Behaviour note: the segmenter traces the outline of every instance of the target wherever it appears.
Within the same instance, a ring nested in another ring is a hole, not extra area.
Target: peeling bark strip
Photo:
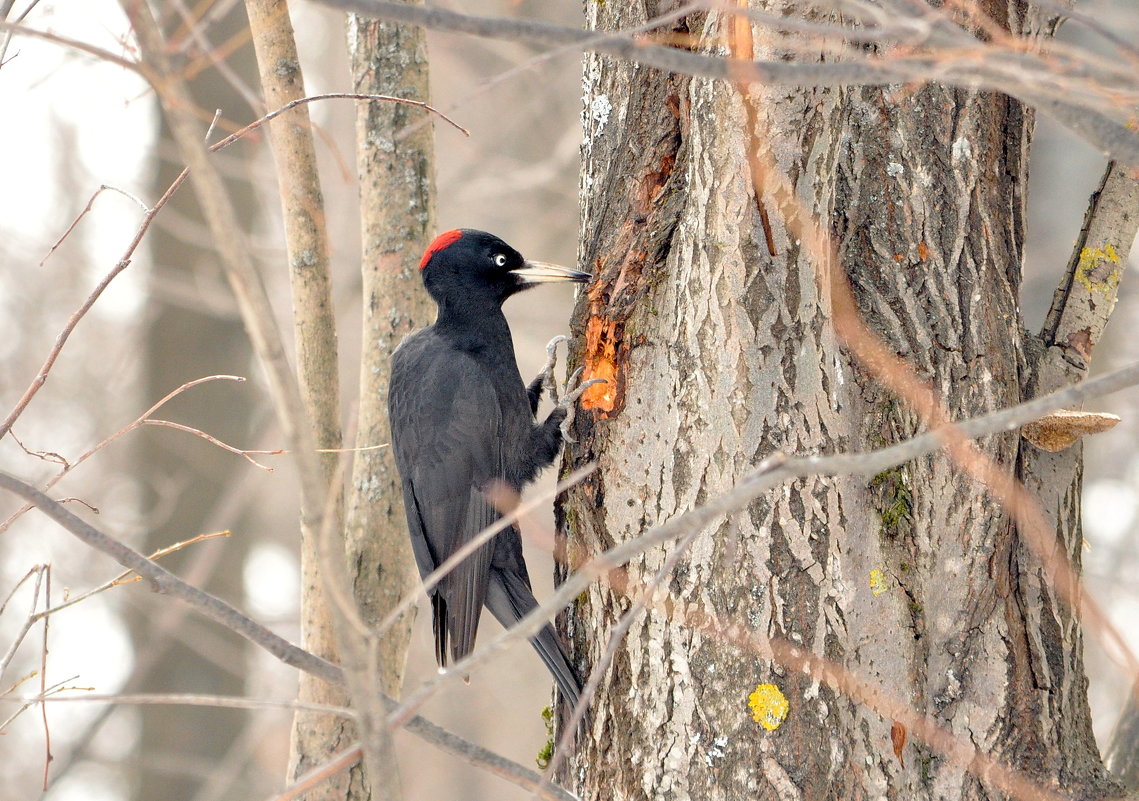
[[[771,255],[748,169],[748,148],[757,136],[794,189],[796,200],[828,227],[865,319],[932,384],[953,418],[962,418],[1015,404],[1028,391],[1027,342],[1017,307],[1024,228],[1025,166],[1033,116],[1009,97],[938,86],[832,89],[751,88],[751,115],[732,84],[669,74],[600,56],[585,61],[581,261],[599,277],[574,318],[588,369],[617,381],[588,402],[596,414],[580,416],[575,462],[598,461],[598,472],[559,507],[559,525],[567,540],[592,553],[626,541],[734,486],[767,454],[833,452],[879,447],[914,434],[918,419],[852,364],[833,336],[829,298],[819,288],[811,255],[773,218]],[[991,798],[1001,794],[894,724],[761,651],[732,645],[732,626],[786,639],[901,697],[961,738],[1062,794],[1094,796],[1110,793],[1088,724],[1078,626],[1070,611],[1059,608],[1038,565],[1019,547],[1005,511],[940,455],[933,454],[871,479],[810,477],[773,492],[696,541],[667,586],[672,603],[656,605],[633,623],[591,706],[592,726],[560,778],[584,799]],[[597,661],[628,600],[610,584],[596,584],[578,599],[565,623],[584,673]],[[676,5],[665,3],[587,3],[588,26],[605,31],[638,25]],[[722,43],[727,18],[710,12],[673,27],[703,53]],[[1003,433],[977,445],[1010,473],[1022,465],[1019,438]],[[626,587],[649,582],[670,554],[663,546],[628,564]],[[988,0],[985,10],[1031,37],[1021,0]],[[755,37],[756,58],[767,63],[803,58]],[[1057,524],[1065,545],[1078,542],[1078,515]],[[751,3],[770,13],[793,13],[789,3]],[[693,618],[715,624],[697,629],[683,623]]]
[[[584,408],[597,410],[604,419],[620,415],[625,403],[625,371],[631,349],[643,344],[645,337],[626,325],[639,305],[647,301],[671,242],[684,194],[684,177],[677,168],[683,158],[681,130],[687,125],[687,112],[680,89],[686,79],[666,76],[650,68],[634,68],[652,88],[615,113],[606,91],[592,91],[582,118],[586,132],[585,157],[620,161],[600,171],[597,186],[584,191],[583,202],[594,196],[603,204],[596,210],[597,222],[584,234],[582,263],[596,276],[588,295],[589,315],[586,327],[585,378],[606,377],[609,383],[596,386],[582,398]],[[600,77],[600,60],[593,58],[587,61]],[[687,29],[680,23],[673,29],[683,34]]]

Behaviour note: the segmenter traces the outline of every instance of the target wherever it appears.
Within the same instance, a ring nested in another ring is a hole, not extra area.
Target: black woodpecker
[[[535,418],[543,386],[549,386],[557,340],[551,343],[547,368],[527,387],[516,363],[511,334],[501,306],[508,297],[542,282],[588,281],[590,274],[526,259],[502,240],[486,232],[464,229],[440,234],[427,249],[419,266],[425,287],[439,308],[436,323],[407,337],[393,354],[389,401],[392,446],[400,475],[411,542],[421,577],[425,577],[500,516],[487,492],[503,486],[518,492],[557,457],[577,398],[593,381],[582,383],[566,393],[542,423]],[[471,653],[483,605],[508,628],[537,606],[524,561],[519,528],[510,525],[468,557],[429,591],[432,604],[437,663],[442,667]],[[569,703],[576,704],[582,686],[552,626],[547,624],[531,641]]]

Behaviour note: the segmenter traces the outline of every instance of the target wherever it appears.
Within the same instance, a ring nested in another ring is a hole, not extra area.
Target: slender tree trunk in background
[[[1005,510],[979,485],[936,454],[866,480],[847,477],[797,480],[701,535],[664,586],[676,606],[671,617],[654,607],[632,625],[592,704],[593,727],[562,774],[566,785],[588,799],[901,798],[1000,798],[994,788],[912,738],[895,757],[890,720],[774,660],[765,638],[782,637],[851,671],[949,728],[957,738],[1027,771],[1038,782],[1081,797],[1110,792],[1090,729],[1079,630],[1072,612],[1042,588],[1039,562],[1020,546]],[[749,115],[735,86],[687,78],[588,55],[583,183],[583,265],[599,277],[574,318],[588,372],[615,378],[580,417],[573,467],[597,459],[601,469],[559,507],[560,525],[573,548],[595,554],[734,487],[766,455],[866,450],[907,438],[919,430],[918,417],[872,380],[839,343],[809,254],[772,213],[776,257],[769,254],[748,170]],[[755,133],[804,206],[830,234],[866,322],[927,380],[954,419],[1013,405],[1032,391],[1030,354],[1040,351],[1023,329],[1018,308],[1031,113],[1009,97],[931,86],[838,90],[750,87]],[[586,675],[629,599],[600,582],[572,607],[566,629]],[[631,27],[669,10],[668,4],[589,3],[588,24],[603,30]],[[1073,488],[1057,537],[1078,557],[1078,452],[1046,481]],[[775,685],[790,705],[786,720],[770,731],[754,720],[748,697],[762,684]],[[979,449],[1012,473],[1034,448],[1010,433],[979,441]],[[984,10],[1020,34],[1043,35],[1020,0],[987,0]],[[723,45],[724,18],[713,14],[691,16],[675,30],[700,38],[702,49]],[[630,592],[652,579],[671,550],[665,547],[627,565]],[[756,57],[779,57],[756,36]],[[776,12],[780,2],[752,4]],[[787,200],[768,196],[769,210]]]
[[[329,450],[321,459],[322,479],[339,498],[336,480],[338,455],[334,452],[341,448],[339,372],[329,250],[325,228],[324,206],[308,109],[303,105],[268,124],[281,198],[293,302],[294,334],[299,384],[318,448]],[[246,0],[266,108],[275,110],[306,95],[287,0]],[[319,534],[304,523],[308,516],[301,513],[301,626],[303,647],[332,663],[343,663],[322,575]],[[289,775],[294,780],[328,760],[337,751],[359,738],[353,722],[337,716],[299,710],[293,719]],[[299,677],[298,700],[311,704],[350,706],[346,692],[304,672]],[[341,772],[305,795],[308,801],[344,799],[353,774]],[[332,532],[337,531],[342,516],[338,502],[327,507],[333,517]]]
[[[194,194],[186,187],[172,198],[167,209],[182,226],[155,225],[149,233],[152,261],[144,334],[144,405],[148,405],[188,380],[214,374],[250,375],[251,348],[236,308],[214,308],[194,289],[216,282],[222,297],[227,292],[214,247],[195,230],[205,225]],[[138,547],[146,553],[188,538],[215,523],[235,531],[235,536],[202,548],[172,553],[166,566],[185,575],[191,564],[210,577],[201,587],[240,606],[243,593],[242,570],[250,539],[242,533],[243,504],[230,505],[231,515],[219,524],[213,511],[221,504],[231,504],[228,491],[248,465],[212,445],[159,430],[143,435],[136,475],[150,477],[144,493],[144,509],[157,518]],[[230,631],[204,625],[181,609],[156,615],[150,607],[135,620],[136,652],[147,673],[132,679],[130,691],[242,695],[245,691],[245,640]],[[246,716],[240,712],[188,707],[170,708],[147,707],[136,710],[141,720],[134,797],[140,799],[191,799],[241,734]],[[248,389],[221,381],[185,394],[163,409],[163,416],[194,426],[228,443],[248,443],[253,410]],[[189,83],[201,108],[208,114],[219,108],[227,121],[247,120],[253,113],[244,99],[215,69],[204,69]],[[233,178],[228,186],[247,230],[252,228],[257,205],[249,181]],[[211,25],[209,34],[215,42],[225,41],[248,27],[243,9],[239,4]],[[158,197],[184,168],[182,161],[162,160],[156,172],[151,197]],[[233,54],[227,63],[248,80],[256,74],[251,49]],[[154,620],[167,620],[177,618],[172,631],[155,632]],[[162,134],[167,153],[177,153],[164,123]],[[209,648],[201,649],[199,632],[208,635]],[[163,22],[178,26],[181,21],[171,16]]]
[[[390,436],[387,417],[387,393],[391,353],[406,334],[430,322],[431,306],[418,278],[417,264],[434,228],[434,131],[429,121],[408,135],[406,127],[424,120],[425,112],[407,105],[381,102],[360,102],[357,107],[357,168],[360,185],[363,313],[360,388],[353,473],[347,499],[346,546],[356,601],[366,622],[377,623],[413,588],[414,568],[405,524],[400,483],[389,447]],[[421,29],[349,16],[348,41],[354,91],[429,101],[426,37]],[[395,698],[400,695],[413,616],[409,614],[382,634],[375,659],[378,688]]]

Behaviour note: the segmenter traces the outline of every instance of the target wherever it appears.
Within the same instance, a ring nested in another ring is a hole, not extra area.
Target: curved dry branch
[[[343,686],[344,678],[340,668],[294,645],[225,602],[189,584],[123,543],[90,525],[31,485],[0,470],[0,486],[32,503],[45,514],[86,544],[106,554],[148,581],[154,591],[180,600],[206,616],[244,637],[282,662],[339,686]],[[407,719],[406,730],[427,742],[471,764],[530,790],[540,786],[541,777],[538,773],[454,734],[424,718],[417,716]],[[559,801],[575,801],[575,796],[558,787],[551,787],[541,797]],[[396,702],[384,695],[382,701],[388,711],[396,709]]]
[[[986,44],[974,39],[967,48],[957,47],[944,51],[928,49],[897,55],[863,57],[859,60],[817,61],[746,61],[702,55],[682,49],[652,44],[650,39],[619,34],[599,36],[594,32],[532,20],[472,16],[435,7],[428,8],[382,0],[315,0],[323,5],[363,15],[423,26],[428,29],[544,45],[573,46],[585,52],[602,53],[676,73],[708,78],[774,85],[828,87],[871,86],[934,81],[967,89],[985,89],[1003,92],[1043,111],[1112,157],[1128,164],[1139,164],[1139,134],[1124,121],[1103,111],[1105,97],[1089,91],[1074,92],[1056,83],[1056,75],[1045,61],[1021,52],[994,49],[992,58],[986,58]]]
[[[79,51],[116,65],[133,72],[142,74],[142,69],[138,63],[133,62],[107,50],[82,41],[50,32],[29,27],[19,23],[0,20],[0,31],[6,31],[12,33],[17,33]]]

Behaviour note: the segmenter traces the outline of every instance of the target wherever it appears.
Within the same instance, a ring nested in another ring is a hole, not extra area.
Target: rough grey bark
[[[911,739],[895,754],[890,721],[836,693],[808,674],[784,670],[764,647],[741,648],[739,633],[784,638],[861,676],[945,725],[958,738],[1069,794],[1095,796],[1110,791],[1089,728],[1078,627],[1070,611],[1040,606],[1039,566],[1019,544],[1007,515],[989,495],[939,454],[865,480],[833,478],[800,479],[699,537],[668,583],[674,616],[656,606],[632,626],[592,705],[593,724],[562,778],[585,798],[999,798],[994,786]],[[836,338],[828,295],[820,289],[812,255],[772,216],[776,257],[769,255],[747,168],[748,115],[735,87],[589,55],[586,59],[586,138],[583,155],[583,265],[599,276],[574,318],[587,373],[615,378],[580,419],[575,464],[597,459],[601,468],[559,509],[562,529],[573,546],[592,553],[627,539],[729,488],[773,450],[796,454],[867,449],[908,437],[920,428],[917,416],[871,380]],[[937,86],[771,91],[751,86],[755,132],[801,204],[829,233],[867,323],[930,384],[953,418],[967,417],[1013,404],[1031,392],[1027,337],[1017,310],[1031,113],[1009,97]],[[581,597],[568,616],[567,630],[586,674],[628,599],[603,581]],[[672,5],[586,4],[590,28],[635,26]],[[775,684],[788,701],[787,719],[772,731],[753,721],[748,696],[761,684]],[[993,0],[985,10],[1020,34],[1042,35],[1022,2]],[[979,449],[1011,473],[1026,445],[1007,433],[980,441]],[[723,42],[722,17],[691,15],[675,31],[703,37],[707,49]],[[627,566],[629,589],[650,580],[669,554],[662,548]],[[1050,481],[1078,487],[1078,458]],[[1078,514],[1069,513],[1058,533],[1078,544]],[[757,35],[756,57],[780,57]],[[789,198],[768,197],[767,208],[780,208]]]
[[[1058,769],[1061,786],[1082,786],[1101,776],[1102,766],[1092,730],[1083,660],[1083,638],[1079,617],[1065,598],[1078,597],[1079,589],[1069,581],[1062,585],[1044,569],[1013,528],[998,558],[1008,565],[1008,582],[1001,587],[1004,611],[1010,622],[1011,677],[1010,692],[1015,709],[1044,709],[1040,716],[1024,715],[1008,723],[1017,736],[1007,738],[1007,756],[1015,764],[1023,762],[1042,776]],[[1094,350],[1108,322],[1139,219],[1139,184],[1126,169],[1113,163],[1107,167],[1100,186],[1089,205],[1087,217],[1040,334],[1025,338],[1030,368],[1025,377],[1026,395],[1041,395],[1087,378]],[[1052,453],[1022,442],[1016,474],[1037,500],[1056,537],[1056,543],[1077,571],[1082,563],[1081,496],[1083,468],[1082,443]]]
[[[359,103],[357,118],[357,161],[361,198],[363,301],[363,340],[357,446],[365,449],[356,454],[348,507],[347,542],[349,561],[356,575],[354,592],[365,618],[373,623],[385,616],[412,587],[413,569],[399,482],[390,450],[385,447],[390,437],[386,412],[390,354],[408,333],[429,323],[432,308],[419,279],[417,265],[434,227],[434,181],[433,130],[429,122],[410,134],[404,129],[423,120],[425,111],[396,103]],[[354,91],[392,95],[422,101],[429,99],[426,39],[421,29],[353,17],[349,17],[349,50],[352,61]],[[380,679],[384,691],[397,698],[403,678],[411,617],[385,632]]]
[[[364,345],[361,369],[361,406],[358,445],[372,449],[357,454],[353,479],[355,496],[350,499],[348,532],[350,560],[357,569],[356,597],[369,620],[383,617],[411,587],[412,564],[398,479],[389,449],[373,447],[388,442],[386,399],[390,355],[405,335],[427,323],[431,306],[419,283],[417,264],[434,225],[434,182],[432,125],[428,124],[398,141],[394,136],[422,118],[424,111],[397,104],[360,103],[357,124],[363,246],[364,304]],[[350,42],[355,91],[388,94],[419,100],[428,100],[426,45],[422,30],[351,17]],[[390,630],[383,680],[385,691],[397,696],[401,683],[411,620]]]
[[[376,625],[413,589],[414,572],[398,476],[388,444],[387,393],[391,354],[405,335],[430,321],[430,305],[420,283],[417,265],[434,227],[434,140],[430,122],[409,133],[405,128],[424,119],[424,110],[393,103],[370,102],[357,105],[357,170],[360,184],[363,312],[360,381],[355,460],[346,505],[345,543],[354,597],[364,620]],[[429,101],[427,50],[425,32],[415,28],[349,16],[348,41],[354,91]],[[378,689],[397,699],[402,685],[413,615],[408,613],[377,638],[369,663]],[[398,776],[392,763],[389,787],[375,788],[377,797],[399,797]],[[353,769],[351,798],[368,798],[358,767]]]

